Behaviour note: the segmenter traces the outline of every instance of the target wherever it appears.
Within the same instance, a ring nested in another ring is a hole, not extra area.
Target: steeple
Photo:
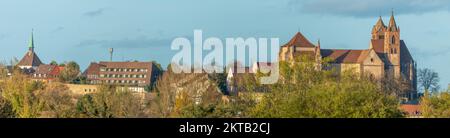
[[[372,31],[372,39],[376,40],[379,39],[384,39],[384,35],[387,27],[385,25],[383,21],[381,16],[379,16],[379,18],[376,24],[373,26]]]
[[[30,52],[34,52],[34,42],[33,33],[33,29],[31,32],[31,35],[28,46]]]
[[[388,30],[391,31],[397,31],[398,30],[395,20],[394,16],[394,12],[392,9],[392,11],[389,23]]]

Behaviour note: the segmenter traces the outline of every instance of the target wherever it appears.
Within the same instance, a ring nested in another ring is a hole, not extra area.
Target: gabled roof
[[[35,72],[35,74],[51,74],[59,67],[55,65],[50,65],[42,64],[38,66]]]
[[[288,43],[283,46],[283,47],[287,46],[288,47],[292,46],[303,47],[315,47],[315,45],[313,44],[308,40],[307,39],[304,35],[299,32],[297,32],[297,33]]]
[[[379,39],[375,40],[373,39],[371,40],[371,44],[372,48],[376,51],[374,52],[380,53],[384,53],[384,39]]]
[[[83,71],[83,75],[94,74],[98,75],[100,70],[100,67],[105,66],[98,63],[92,62],[85,71],[84,73]]]
[[[380,15],[378,22],[377,20],[377,22],[374,26],[372,30],[372,33],[377,33],[375,32],[384,31],[382,30],[386,29],[386,27]]]
[[[397,31],[398,29],[398,27],[397,27],[394,15],[394,13],[392,10],[392,16],[391,14],[390,21],[388,26],[388,30],[391,31]]]
[[[400,42],[400,62],[403,63],[412,63],[413,61],[413,59],[407,47],[406,46],[405,42],[402,39]]]
[[[367,50],[349,50],[341,49],[322,49],[321,52],[323,58],[329,58],[333,60],[332,62],[335,63],[362,63],[365,58],[369,53],[371,51]]]
[[[29,66],[36,67],[42,64],[43,64],[39,58],[35,53],[36,52],[34,52],[30,50],[30,51],[27,52],[17,65],[18,66]]]
[[[106,62],[102,61],[97,64],[99,64],[105,66],[109,68],[149,68],[149,67],[151,68],[153,64],[153,62],[133,62],[135,61],[131,62]]]

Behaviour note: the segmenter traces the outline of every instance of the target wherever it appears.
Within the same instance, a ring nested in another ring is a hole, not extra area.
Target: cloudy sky
[[[368,48],[371,29],[381,15],[387,24],[392,8],[395,12],[397,23],[401,28],[401,39],[405,40],[419,67],[426,67],[431,68],[438,72],[441,77],[441,85],[445,88],[450,81],[450,1],[446,0],[223,0],[219,1],[201,0],[81,0],[1,0],[0,5],[0,60],[7,62],[14,57],[21,58],[26,51],[31,30],[34,27],[36,50],[43,62],[48,63],[52,60],[60,62],[74,60],[78,62],[83,69],[92,61],[100,61],[109,59],[107,48],[111,47],[115,48],[114,60],[137,60],[144,61],[155,60],[166,66],[175,52],[170,50],[170,43],[174,38],[182,36],[188,37],[193,36],[193,29],[203,29],[203,37],[279,37],[282,44],[286,42],[298,31],[300,31],[314,43],[320,38],[322,47],[327,48],[340,48],[363,49]]]

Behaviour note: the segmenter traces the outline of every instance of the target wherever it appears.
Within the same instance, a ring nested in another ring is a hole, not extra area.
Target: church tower
[[[387,27],[385,25],[380,15],[378,22],[377,20],[376,26],[375,24],[372,30],[372,39],[375,40],[384,39],[385,34],[386,30]]]
[[[394,13],[392,10],[392,14],[390,18],[389,25],[388,25],[384,34],[384,52],[386,55],[389,61],[387,69],[388,69],[390,73],[393,73],[393,76],[396,78],[400,77],[400,29],[396,24],[396,22],[394,17]]]
[[[43,64],[39,58],[36,54],[34,50],[34,43],[33,30],[31,33],[31,37],[28,44],[28,50],[26,53],[16,66],[17,66],[21,69],[24,70],[25,73],[32,73],[39,65]]]

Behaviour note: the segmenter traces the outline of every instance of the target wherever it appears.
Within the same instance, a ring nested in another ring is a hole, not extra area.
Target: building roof
[[[153,63],[154,62],[105,62],[101,61],[103,62],[99,62],[100,65],[105,66],[109,68],[145,68],[152,67]]]
[[[333,61],[333,63],[362,63],[365,58],[369,53],[371,51],[367,50],[356,50],[338,49],[321,49],[321,53],[323,58],[331,58]]]
[[[87,69],[83,72],[83,75],[92,74],[99,74],[100,68],[100,67],[105,66],[95,62],[91,62]]]
[[[375,39],[377,40],[372,39],[371,42],[371,44],[372,48],[376,51],[374,52],[380,53],[384,53],[384,39]]]
[[[392,10],[392,16],[391,14],[390,21],[388,26],[388,30],[391,31],[397,31],[398,29],[397,24],[396,26],[396,22],[394,17],[394,13]]]
[[[58,66],[54,65],[50,65],[43,64],[39,65],[36,69],[35,74],[49,74]]]
[[[375,24],[372,31],[372,33],[376,33],[384,30],[386,27],[380,15],[378,22],[377,20],[376,26]]]
[[[412,63],[413,61],[413,59],[407,47],[406,46],[405,42],[402,39],[400,42],[400,62],[403,63]]]
[[[289,47],[291,46],[302,47],[314,47],[316,46],[312,44],[304,35],[299,32],[297,32],[297,33],[287,44],[283,45]]]
[[[42,64],[43,64],[39,58],[34,51],[34,42],[33,33],[32,31],[28,47],[29,47],[29,49],[28,51],[20,61],[17,65],[18,66],[29,66],[36,67]]]
[[[39,58],[36,54],[35,52],[30,50],[30,51],[27,52],[17,65],[18,66],[29,66],[36,67],[42,64],[43,64]]]
[[[421,113],[420,105],[416,104],[403,104],[400,106],[401,110],[402,110],[408,114],[410,116],[419,116]]]

